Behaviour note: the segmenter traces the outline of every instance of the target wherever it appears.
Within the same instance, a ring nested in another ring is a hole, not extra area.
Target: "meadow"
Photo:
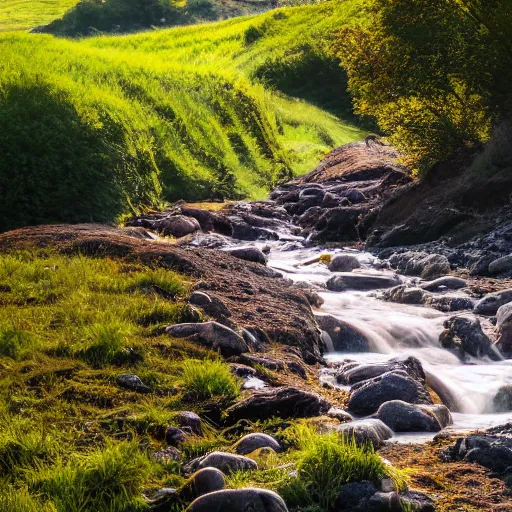
[[[326,152],[337,145],[358,139],[363,135],[353,116],[346,88],[346,75],[330,51],[330,42],[339,27],[356,19],[360,8],[360,0],[342,0],[302,7],[280,9],[256,16],[237,18],[222,22],[118,36],[103,36],[79,40],[58,39],[51,36],[8,32],[0,36],[0,121],[5,128],[0,136],[0,149],[4,157],[0,165],[0,185],[7,193],[0,212],[0,230],[44,222],[109,221],[177,199],[263,198],[278,181],[311,170]]]

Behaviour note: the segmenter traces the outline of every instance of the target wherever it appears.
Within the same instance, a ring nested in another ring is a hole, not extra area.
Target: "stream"
[[[496,362],[488,360],[473,360],[468,364],[462,363],[456,355],[440,346],[439,336],[443,329],[443,321],[455,313],[446,313],[423,306],[412,306],[383,301],[377,298],[378,291],[364,292],[330,292],[325,289],[325,282],[336,273],[330,272],[323,263],[301,264],[322,254],[351,254],[358,258],[363,267],[353,272],[374,273],[394,273],[389,270],[376,270],[373,264],[376,259],[371,254],[352,250],[321,251],[317,248],[285,250],[282,242],[266,243],[258,246],[270,246],[268,265],[295,282],[308,282],[326,302],[314,313],[334,315],[358,330],[369,340],[371,352],[363,353],[344,353],[330,352],[325,355],[326,361],[335,362],[350,359],[358,362],[371,363],[381,362],[397,356],[412,355],[422,362],[429,383],[434,390],[442,390],[443,394],[450,397],[450,407],[454,423],[448,430],[460,432],[482,429],[512,421],[512,412],[498,414],[492,410],[493,399],[499,389],[505,385],[512,385],[512,359]],[[433,438],[433,433],[410,433],[397,435],[395,440],[406,442],[423,442]]]

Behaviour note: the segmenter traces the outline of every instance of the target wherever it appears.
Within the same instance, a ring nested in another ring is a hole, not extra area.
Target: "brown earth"
[[[119,229],[100,224],[81,224],[77,225],[49,225],[25,228],[6,233],[0,235],[0,252],[17,251],[27,249],[51,249],[61,253],[79,253],[92,256],[113,257],[171,269],[194,279],[194,288],[207,292],[212,297],[221,302],[217,315],[211,315],[224,324],[257,329],[271,341],[298,347],[307,363],[318,361],[320,354],[320,333],[316,325],[311,307],[302,291],[293,287],[276,272],[262,265],[241,260],[221,251],[198,248],[183,248],[174,246],[167,241],[157,241],[145,238],[145,230],[138,228]]]
[[[420,445],[394,444],[387,444],[379,453],[399,469],[404,469],[409,476],[411,488],[424,492],[435,501],[437,512],[512,512],[512,493],[506,487],[502,480],[494,477],[490,471],[480,465],[467,462],[442,462],[440,458],[442,451],[454,443],[455,439],[451,438]]]

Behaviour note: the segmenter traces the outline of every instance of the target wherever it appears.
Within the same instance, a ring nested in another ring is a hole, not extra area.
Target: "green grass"
[[[37,26],[49,23],[54,20],[61,17],[64,13],[76,4],[79,0],[0,0],[0,32],[5,31],[17,31],[28,30]]]
[[[218,360],[197,360],[191,359],[185,360],[182,364],[182,377],[183,387],[193,396],[198,399],[203,400],[215,397],[221,397],[236,398],[240,392],[240,382],[234,377],[229,368],[222,362]]]
[[[357,17],[360,0],[335,0],[321,4],[275,11],[260,16],[233,19],[225,22],[114,37],[100,37],[77,41],[60,40],[50,36],[9,33],[0,36],[0,122],[3,128],[0,134],[0,188],[7,191],[0,207],[0,231],[22,225],[46,222],[113,221],[128,213],[159,206],[162,200],[222,198],[263,198],[279,179],[311,170],[331,147],[360,138],[363,132],[354,125],[347,104],[343,70],[335,67],[327,49],[331,36],[342,25]],[[275,65],[286,70],[286,80],[277,81],[269,70]],[[244,34],[254,26],[263,34],[254,41],[247,42]],[[316,70],[319,74],[317,82],[309,79]],[[305,87],[292,87],[303,82]]]

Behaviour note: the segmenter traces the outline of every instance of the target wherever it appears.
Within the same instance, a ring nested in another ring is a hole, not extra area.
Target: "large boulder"
[[[386,301],[403,304],[417,305],[424,304],[428,295],[429,295],[426,291],[418,287],[410,287],[406,285],[399,285],[383,292],[382,297]]]
[[[189,462],[183,469],[185,473],[192,473],[204,468],[210,467],[218,469],[224,474],[228,474],[239,471],[245,471],[258,469],[257,463],[253,460],[247,457],[225,452],[216,451],[204,456],[199,457]]]
[[[494,260],[489,264],[489,271],[492,275],[496,275],[508,273],[512,271],[512,255],[508,255]]]
[[[330,409],[331,405],[326,401],[314,393],[308,392],[292,387],[281,387],[257,391],[251,396],[230,407],[227,411],[228,423],[234,423],[242,419],[252,420],[264,420],[273,417],[279,417],[284,419],[293,418],[303,418],[320,416],[326,413]]]
[[[243,260],[249,261],[266,265],[267,261],[267,257],[259,248],[255,247],[238,247],[234,248],[226,249],[226,251],[233,256]]]
[[[383,442],[393,436],[393,431],[379,419],[372,419],[364,419],[345,423],[336,427],[336,430],[344,435],[349,439],[354,439],[357,444],[363,445],[371,443],[376,449],[382,446]]]
[[[440,334],[440,343],[445,348],[458,351],[460,357],[463,359],[469,356],[479,358],[487,356],[493,359],[500,359],[499,355],[496,353],[490,340],[487,335],[483,332],[479,319],[473,316],[465,315],[450,317],[444,323],[445,330]]]
[[[268,490],[247,488],[248,489],[235,489],[223,490],[215,492],[202,496],[197,499],[187,508],[187,512],[287,512],[288,510],[284,501],[278,494]]]
[[[332,349],[337,352],[367,352],[369,349],[369,343],[367,338],[359,331],[354,327],[344,321],[337,318],[331,315],[315,315],[315,318],[321,330],[327,333],[332,343]]]
[[[180,238],[200,230],[201,227],[198,221],[194,218],[181,215],[172,215],[156,221],[153,225],[154,229],[166,236],[173,236],[177,238]]]
[[[225,356],[239,355],[249,351],[247,344],[241,336],[231,329],[217,322],[209,321],[211,322],[177,324],[166,328],[166,333],[177,338],[189,338],[202,344],[214,350],[219,350]]]
[[[348,290],[355,290],[364,291],[394,287],[402,283],[399,277],[394,275],[371,274],[355,273],[340,273],[330,278],[326,284],[328,290],[333,291],[340,292]]]
[[[431,399],[427,390],[422,384],[414,380],[406,374],[400,374],[396,372],[389,372],[382,375],[363,382],[352,388],[348,405],[349,412],[363,416],[375,413],[383,403],[393,400],[401,400],[408,403],[417,403],[431,404]]]
[[[331,263],[328,265],[328,269],[332,272],[350,272],[353,270],[362,267],[357,257],[351,255],[343,254],[333,256]]]
[[[445,256],[438,254],[430,254],[423,252],[417,252],[409,251],[404,253],[394,254],[390,259],[390,264],[395,268],[397,268],[398,272],[407,275],[413,275],[422,277],[424,279],[435,279],[444,276],[450,272],[450,264],[448,260]]]
[[[438,432],[448,425],[452,423],[451,415],[448,409],[443,405],[433,405],[411,404],[398,400],[394,400],[385,403],[380,406],[375,416],[379,419],[395,432]]]
[[[493,408],[494,412],[500,413],[505,412],[512,412],[512,385],[505,385],[500,388],[496,394],[493,399]]]
[[[256,450],[262,448],[270,448],[276,452],[280,451],[281,447],[278,441],[271,436],[263,433],[251,433],[241,438],[233,447],[233,449],[237,454],[244,455],[251,453]]]
[[[487,295],[480,300],[475,306],[474,312],[477,314],[492,316],[495,315],[500,307],[512,301],[512,289],[505,290]]]

